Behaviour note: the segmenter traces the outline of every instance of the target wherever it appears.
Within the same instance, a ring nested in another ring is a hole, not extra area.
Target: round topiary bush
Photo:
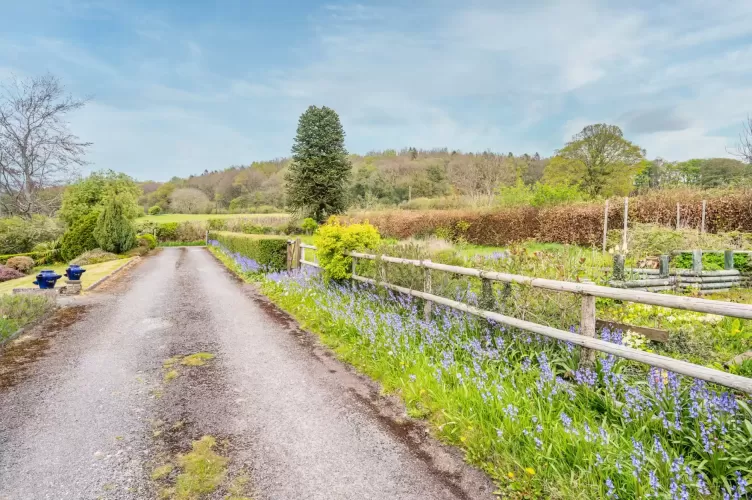
[[[98,246],[94,233],[97,223],[99,212],[95,211],[86,215],[77,221],[63,236],[61,242],[60,254],[63,260],[70,261],[87,251],[97,248]]]
[[[26,256],[19,256],[15,257],[12,257],[6,261],[6,266],[16,270],[22,273],[27,274],[32,270],[35,264],[34,260],[30,257]]]
[[[151,207],[150,207],[148,211],[148,214],[151,215],[159,215],[162,213],[162,209],[159,205],[155,205]]]
[[[25,276],[25,274],[17,270],[7,266],[0,265],[0,282],[3,282],[23,277]]]

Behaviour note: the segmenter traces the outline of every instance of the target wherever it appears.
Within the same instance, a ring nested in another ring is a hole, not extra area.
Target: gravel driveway
[[[340,363],[309,334],[246,285],[235,280],[204,248],[168,248],[115,278],[97,292],[77,299],[48,321],[17,340],[0,353],[0,499],[123,498],[156,498],[173,484],[179,468],[161,480],[150,477],[155,468],[166,463],[180,464],[179,455],[191,450],[191,443],[207,435],[213,436],[228,464],[221,487],[208,498],[223,498],[230,493],[257,499],[440,499],[490,498],[494,487],[483,474],[465,465],[457,452],[435,442],[420,424],[407,419],[399,402],[380,396],[376,385]],[[186,365],[183,360],[198,352],[216,356],[201,366]]]

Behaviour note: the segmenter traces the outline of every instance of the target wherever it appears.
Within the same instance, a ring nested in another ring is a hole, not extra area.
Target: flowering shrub
[[[506,498],[747,498],[752,437],[752,412],[749,397],[725,391],[704,382],[600,354],[593,369],[577,369],[578,352],[574,345],[514,330],[443,307],[435,307],[432,320],[424,321],[418,299],[363,285],[324,281],[316,272],[307,271],[269,274],[262,288],[274,301],[318,331],[324,340],[348,361],[381,381],[385,389],[400,392],[412,416],[429,418],[441,438],[464,448],[468,460],[483,467],[496,481]],[[619,344],[624,342],[621,332],[602,331],[602,339]]]
[[[314,244],[317,248],[317,253],[321,267],[324,271],[324,277],[332,279],[344,279],[351,277],[352,258],[344,255],[348,252],[375,248],[380,243],[380,236],[376,228],[367,222],[356,224],[342,225],[336,217],[331,217],[326,224],[319,227],[314,239]]]

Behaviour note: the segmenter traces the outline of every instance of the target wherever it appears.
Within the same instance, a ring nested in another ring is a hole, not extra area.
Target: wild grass
[[[423,321],[420,301],[371,287],[326,283],[313,273],[269,275],[262,287],[265,293],[314,331],[343,358],[382,383],[386,391],[399,393],[413,416],[429,419],[437,436],[464,449],[469,461],[483,468],[496,480],[503,495],[511,498],[720,498],[726,493],[731,498],[744,498],[749,477],[748,448],[752,435],[752,415],[748,399],[700,382],[600,354],[594,370],[578,370],[579,351],[571,345],[509,329],[438,306],[431,321]],[[623,341],[620,333],[603,331],[603,339],[619,343]]]
[[[0,295],[0,342],[2,342],[19,329],[36,320],[44,315],[54,309],[55,305],[54,301],[45,296],[25,295]]]

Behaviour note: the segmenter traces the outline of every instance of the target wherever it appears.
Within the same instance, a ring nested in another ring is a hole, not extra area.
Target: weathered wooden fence
[[[752,319],[752,305],[742,304],[689,297],[668,295],[636,290],[622,289],[585,283],[579,283],[531,277],[435,263],[429,260],[416,260],[354,252],[349,252],[349,256],[353,258],[352,280],[377,285],[425,300],[424,316],[430,318],[432,304],[440,304],[511,327],[516,328],[574,344],[585,348],[581,358],[583,366],[593,365],[595,350],[728,387],[752,394],[752,379],[691,363],[609,342],[596,338],[596,311],[595,302],[598,297],[747,319]],[[488,310],[494,307],[491,293],[491,282],[513,283],[551,291],[579,294],[582,298],[579,334],[508,316]],[[431,274],[433,270],[478,278],[482,281],[481,308],[432,294],[431,285]],[[425,278],[422,290],[416,290],[388,283],[386,270],[382,263],[389,263],[413,266],[424,269]],[[357,259],[376,260],[380,267],[378,280],[357,275],[356,270]],[[317,262],[298,257],[298,265],[319,267]],[[304,249],[317,250],[313,245],[302,244],[298,241],[289,244]]]
[[[688,253],[692,253],[692,265],[690,269],[669,269],[670,255],[660,255],[658,269],[644,268],[624,268],[624,255],[615,255],[612,278],[608,285],[615,287],[655,292],[662,291],[685,291],[691,289],[697,290],[701,293],[711,293],[728,292],[732,287],[752,285],[752,276],[745,274],[734,268],[734,254],[739,253],[752,254],[752,252],[729,250],[722,251],[700,250],[683,250],[672,252],[672,255]],[[724,253],[724,269],[708,271],[703,269],[702,255],[706,253]]]

